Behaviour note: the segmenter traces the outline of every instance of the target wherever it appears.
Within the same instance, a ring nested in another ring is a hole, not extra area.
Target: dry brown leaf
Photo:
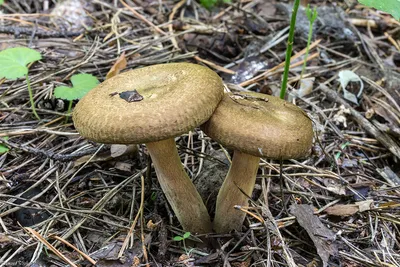
[[[127,61],[125,56],[125,52],[123,52],[112,67],[111,68],[109,72],[107,73],[106,78],[107,79],[108,79],[115,76],[120,73],[120,71],[127,67]]]
[[[331,207],[328,207],[325,211],[327,214],[337,216],[349,216],[354,214],[358,212],[359,211],[359,207],[355,204],[349,204],[347,205],[339,204]]]
[[[134,155],[138,150],[138,149],[137,145],[112,145],[110,149],[110,151],[103,152],[94,156],[92,155],[86,155],[79,158],[75,160],[74,165],[74,167],[76,167],[86,163],[86,162],[90,160],[90,162],[103,162],[107,161],[112,160],[121,156],[132,155]]]
[[[311,205],[291,205],[290,209],[290,213],[294,215],[297,221],[306,231],[313,242],[322,261],[324,267],[328,267],[328,262],[330,255],[334,256],[338,254],[337,244],[335,241],[336,237],[335,233],[324,225],[316,215],[314,215],[314,207]]]
[[[151,221],[150,219],[147,224],[148,225],[146,225],[149,230],[155,230],[157,228],[157,224],[153,223],[152,219]]]
[[[12,240],[5,235],[6,234],[0,233],[0,248],[7,245],[8,244],[12,242]]]
[[[132,154],[136,152],[138,150],[137,145],[129,145],[113,144],[110,149],[111,157],[116,158],[123,155]]]
[[[118,162],[120,161],[116,162],[114,167],[118,170],[125,172],[131,172],[132,166],[133,165],[125,162]]]
[[[232,262],[231,265],[233,267],[249,267],[251,263],[251,257],[248,257],[245,261],[239,262],[240,261],[234,262]]]
[[[370,210],[374,201],[371,199],[366,200],[357,202],[356,203],[358,206],[360,212],[362,212]]]
[[[339,204],[335,205],[331,207],[328,207],[325,211],[327,214],[337,216],[350,216],[358,212],[362,212],[365,211],[370,210],[373,200],[367,200],[363,201],[357,202],[354,204],[345,204],[347,205]]]

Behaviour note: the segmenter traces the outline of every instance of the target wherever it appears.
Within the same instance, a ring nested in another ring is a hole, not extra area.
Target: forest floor
[[[39,121],[33,114],[25,78],[0,81],[0,238],[0,266],[92,266],[95,261],[97,266],[390,266],[400,266],[400,23],[387,14],[361,6],[355,1],[309,1],[318,11],[305,72],[301,77],[309,26],[303,6],[299,11],[289,77],[287,99],[305,110],[313,121],[314,139],[311,155],[301,160],[277,161],[262,159],[248,215],[241,231],[224,234],[191,235],[185,243],[172,239],[184,234],[163,195],[145,146],[104,145],[89,141],[79,136],[67,111],[70,102],[54,98],[54,89],[62,85],[71,86],[70,78],[75,74],[86,73],[97,77],[100,82],[120,71],[161,63],[176,62],[190,62],[208,66],[222,77],[227,88],[232,91],[254,91],[272,95],[279,95],[287,42],[291,9],[287,1],[242,0],[224,4],[207,10],[196,1],[117,0],[7,1],[0,7],[0,50],[22,46],[41,52],[42,59],[29,65],[29,77]],[[228,154],[216,143],[197,129],[176,139],[182,161],[204,199],[212,218],[217,193],[229,166]]]

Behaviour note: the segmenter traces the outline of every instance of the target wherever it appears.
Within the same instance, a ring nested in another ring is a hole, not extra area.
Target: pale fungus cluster
[[[193,233],[209,233],[213,230],[219,233],[227,233],[234,229],[240,230],[245,217],[243,212],[235,210],[234,205],[246,205],[254,187],[259,164],[260,157],[272,159],[288,159],[306,156],[311,146],[313,133],[311,121],[301,109],[281,99],[258,93],[224,93],[223,83],[220,77],[208,68],[199,65],[187,63],[169,63],[140,68],[125,72],[103,82],[78,102],[73,114],[75,127],[83,137],[100,143],[117,144],[145,144],[150,155],[161,187],[183,229]],[[179,157],[174,138],[199,126],[210,137],[224,146],[235,151],[229,171],[217,197],[216,213],[213,224],[200,196],[183,167]]]

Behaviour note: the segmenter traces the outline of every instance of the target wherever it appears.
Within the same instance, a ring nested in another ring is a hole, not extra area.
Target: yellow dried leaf
[[[127,65],[127,61],[125,56],[125,52],[123,52],[112,67],[111,68],[109,72],[107,73],[106,78],[107,79],[108,79],[115,76],[120,73],[120,71],[124,69]]]

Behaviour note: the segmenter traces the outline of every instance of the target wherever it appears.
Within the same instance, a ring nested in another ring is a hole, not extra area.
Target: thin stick
[[[142,189],[141,194],[141,201],[140,205],[139,210],[133,221],[128,233],[119,252],[118,257],[119,258],[121,258],[128,244],[130,237],[132,234],[134,230],[138,220],[139,216],[140,216],[144,206],[144,191],[145,193],[144,186],[144,178],[142,174],[141,176],[141,185]]]
[[[54,236],[56,235],[52,236],[49,237],[51,237],[70,247],[77,252],[93,265],[96,265],[96,261],[91,258],[91,257],[80,250],[70,243],[64,239],[58,236]]]
[[[159,28],[159,27],[155,25],[131,7],[122,0],[119,1],[127,8],[136,16],[141,20],[153,28],[159,33],[163,35],[167,35],[167,33],[166,33]]]
[[[55,254],[61,259],[68,264],[73,267],[77,267],[77,265],[76,265],[70,260],[60,252],[46,240],[37,232],[33,229],[28,227],[25,227],[24,229],[31,234],[34,238],[38,240],[42,243],[47,247]]]

